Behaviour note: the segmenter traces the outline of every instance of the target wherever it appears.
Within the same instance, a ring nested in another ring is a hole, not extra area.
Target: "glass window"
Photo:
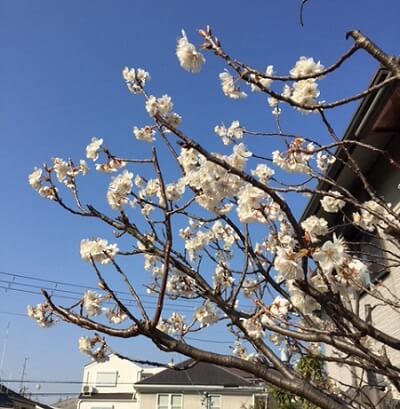
[[[118,372],[115,371],[111,372],[97,372],[96,377],[96,386],[103,387],[112,387],[117,385],[117,373]]]
[[[220,409],[221,407],[221,396],[219,395],[211,395],[210,393],[209,398],[209,408],[212,409]]]
[[[256,394],[258,395],[254,395],[254,409],[267,409],[267,395],[265,394]]]
[[[171,395],[171,409],[180,409],[182,406],[182,396],[180,395]]]
[[[182,409],[182,395],[174,394],[159,394],[157,400],[157,409]]]
[[[368,267],[368,273],[360,277],[364,286],[368,287],[387,274],[389,271],[386,259],[388,256],[387,250],[385,244],[381,239],[364,234],[358,240],[360,241],[355,245],[353,245],[351,250],[353,250],[355,256],[365,263]]]
[[[160,409],[170,409],[168,408],[169,404],[169,395],[158,395],[158,399],[157,408]]]

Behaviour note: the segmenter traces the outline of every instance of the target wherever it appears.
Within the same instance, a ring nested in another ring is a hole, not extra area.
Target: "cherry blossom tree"
[[[379,301],[379,306],[399,312],[400,299],[383,284],[370,279],[370,266],[379,264],[389,270],[399,265],[399,217],[392,207],[374,189],[352,152],[354,147],[363,147],[365,156],[372,152],[396,170],[400,165],[389,152],[358,140],[340,140],[329,120],[330,110],[375,93],[400,79],[400,64],[359,31],[348,32],[351,47],[328,68],[311,58],[301,56],[287,75],[278,75],[272,65],[261,71],[229,55],[210,27],[198,31],[202,44],[197,48],[183,31],[177,43],[176,54],[182,69],[198,74],[206,61],[203,53],[207,52],[226,63],[226,70],[219,74],[223,96],[240,101],[254,92],[265,93],[278,129],[271,132],[252,131],[234,120],[229,126],[217,124],[214,130],[230,153],[213,153],[201,142],[183,131],[179,114],[174,112],[172,99],[169,95],[155,96],[151,92],[150,74],[142,68],[124,68],[122,75],[129,91],[137,98],[141,98],[149,117],[148,126],[132,128],[138,143],[152,144],[151,155],[145,159],[127,158],[109,150],[104,139],[93,138],[86,148],[86,158],[92,162],[99,177],[111,177],[105,197],[110,210],[102,213],[95,204],[83,205],[78,187],[80,178],[88,176],[89,167],[84,159],[77,162],[55,158],[48,165],[34,169],[28,181],[37,193],[73,215],[97,220],[109,226],[114,235],[112,243],[103,238],[83,238],[80,248],[82,260],[90,264],[97,276],[99,291],[88,291],[73,305],[62,305],[44,290],[44,303],[28,308],[28,314],[44,328],[62,320],[97,333],[79,339],[79,349],[97,360],[105,360],[110,349],[104,336],[127,338],[144,336],[164,351],[173,351],[194,359],[247,371],[283,393],[287,393],[314,407],[335,409],[357,407],[370,408],[398,399],[400,390],[400,368],[391,360],[389,351],[400,351],[400,340],[378,328],[357,311],[357,299],[365,292]],[[385,79],[359,93],[334,101],[320,101],[319,84],[353,57],[354,53],[367,53],[388,71]],[[319,117],[330,138],[330,143],[321,143],[320,139],[284,133],[280,125],[282,116],[288,108]],[[192,345],[190,334],[206,330],[219,325],[231,342],[231,354],[220,354]],[[361,183],[366,196],[363,200],[329,176],[329,168],[338,160]],[[354,382],[348,385],[326,372],[323,378],[309,375],[308,362],[322,371],[326,362],[351,368]],[[309,195],[319,201],[323,211],[299,219],[294,213],[292,205],[295,195]],[[252,137],[273,138],[281,142],[282,150],[250,152],[244,143]],[[112,268],[125,284],[132,301],[129,305],[105,278],[103,268]],[[178,311],[167,315],[165,303],[193,302],[193,317],[185,317]],[[367,374],[378,376],[383,380],[378,402],[366,392]],[[125,258],[140,259],[148,275],[146,280],[123,266]],[[346,238],[344,227],[364,234],[367,248]],[[161,143],[167,147],[171,158],[167,171],[157,156]],[[153,307],[147,308],[141,294],[144,287],[153,298]],[[341,227],[329,222],[332,213],[341,220]],[[380,260],[372,248],[379,248]]]

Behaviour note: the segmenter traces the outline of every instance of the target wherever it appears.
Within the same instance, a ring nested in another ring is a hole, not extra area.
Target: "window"
[[[383,240],[371,235],[364,234],[364,235],[360,237],[358,245],[352,247],[356,250],[354,255],[359,258],[368,266],[369,276],[367,277],[362,277],[364,285],[368,287],[371,284],[383,278],[389,271],[388,264],[387,266],[386,258],[391,256],[387,252],[385,244]]]
[[[221,395],[217,395],[209,394],[208,397],[208,405],[207,409],[221,409]]]
[[[157,409],[182,409],[182,395],[178,394],[159,394],[157,397]]]
[[[268,401],[268,397],[267,394],[255,394],[257,395],[253,395],[254,409],[267,409],[268,405],[267,406]]]
[[[109,372],[97,372],[96,375],[96,386],[101,387],[113,387],[117,385],[117,374],[119,374],[115,371]]]

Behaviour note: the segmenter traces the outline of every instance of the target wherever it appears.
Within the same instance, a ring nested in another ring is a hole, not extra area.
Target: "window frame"
[[[255,405],[256,405],[256,397],[260,396],[264,398],[265,404],[265,409],[268,409],[268,401],[269,397],[267,392],[261,392],[259,393],[254,393],[253,396],[253,405],[254,409],[257,409]]]
[[[156,409],[160,409],[159,401],[159,397],[162,396],[168,396],[168,405],[166,409],[183,409],[184,405],[183,406],[184,394],[180,393],[157,393],[156,396]],[[174,396],[178,396],[182,399],[181,400],[180,408],[174,407],[172,405],[172,397]],[[165,405],[164,405],[160,407],[165,409]]]
[[[208,401],[209,399],[209,406],[207,406],[211,409],[222,409],[222,396],[223,395],[214,393],[209,393],[207,396]],[[215,407],[213,406],[211,406],[211,397],[218,397],[219,399],[219,405]]]
[[[98,388],[104,388],[102,387],[108,388],[117,387],[118,383],[118,371],[98,371],[97,373],[96,371],[95,383],[95,387]],[[106,374],[111,375],[111,374],[115,376],[114,383],[109,382],[107,383],[99,383],[98,378],[100,374]]]

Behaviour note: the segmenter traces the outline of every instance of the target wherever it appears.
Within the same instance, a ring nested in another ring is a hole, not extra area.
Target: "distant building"
[[[106,362],[91,362],[84,367],[83,380],[81,392],[78,403],[77,409],[139,409],[139,400],[135,384],[139,381],[153,375],[163,369],[161,368],[144,368],[139,366],[130,360],[121,357],[115,354],[111,354]]]
[[[140,409],[146,409],[150,408],[161,409],[237,409],[254,407],[258,409],[265,409],[267,406],[264,382],[246,372],[236,369],[222,367],[215,364],[200,362],[181,370],[171,369],[166,369],[155,375],[137,383],[135,387],[140,396]],[[194,361],[189,360],[180,364],[186,366]]]
[[[78,398],[70,398],[66,399],[60,400],[51,405],[52,408],[59,409],[77,409],[78,402]]]
[[[130,360],[111,353],[108,360],[100,363],[94,362],[90,363],[84,367],[82,390],[78,400],[77,409],[241,409],[246,408],[267,409],[267,397],[265,393],[265,384],[254,376],[238,369],[226,368],[210,363],[199,363],[189,360],[177,365],[177,369],[167,368],[143,368]]]

